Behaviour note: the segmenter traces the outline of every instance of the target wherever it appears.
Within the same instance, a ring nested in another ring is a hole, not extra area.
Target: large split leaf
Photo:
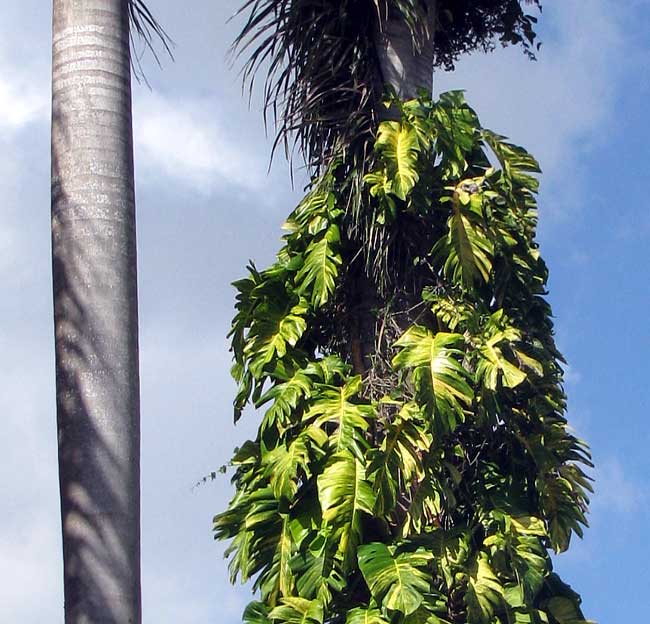
[[[385,437],[379,449],[371,451],[371,462],[368,470],[377,495],[377,514],[382,517],[389,513],[396,505],[398,492],[411,486],[424,477],[421,456],[430,447],[432,440],[422,416],[421,408],[412,402],[403,406],[398,414],[387,427]]]
[[[513,144],[506,141],[506,138],[483,128],[480,134],[493,151],[499,160],[505,174],[504,178],[509,181],[511,186],[517,186],[534,192],[538,190],[539,182],[537,178],[529,174],[537,174],[541,172],[539,164],[534,157],[521,147]]]
[[[360,607],[349,611],[346,617],[346,624],[390,624],[389,620],[385,619],[379,609],[373,607],[365,608]]]
[[[443,508],[443,504],[440,485],[428,469],[425,469],[423,477],[413,489],[408,503],[404,511],[404,517],[401,527],[401,535],[405,537],[420,534],[428,527],[435,526]]]
[[[523,382],[527,377],[526,373],[519,368],[504,356],[503,347],[509,347],[514,353],[514,344],[522,339],[522,333],[507,323],[502,310],[499,310],[491,315],[478,349],[480,357],[476,372],[477,378],[481,380],[486,388],[493,391],[497,389],[499,379],[505,387],[514,388]]]
[[[566,597],[554,597],[549,600],[546,606],[547,611],[554,619],[559,624],[591,624],[582,617],[581,611],[574,601]]]
[[[283,529],[283,521],[278,511],[278,503],[271,488],[261,479],[258,483],[253,481],[248,488],[240,490],[230,504],[228,510],[214,517],[214,529],[216,537],[221,539],[228,537],[233,539],[226,552],[226,556],[232,556],[229,567],[232,583],[240,576],[242,581],[246,581],[262,570],[273,568],[273,560],[276,554]]]
[[[524,604],[529,605],[533,603],[537,595],[543,584],[544,579],[550,567],[546,554],[542,549],[539,540],[534,537],[520,537],[517,542],[513,558],[512,566],[515,571],[519,584],[522,589]]]
[[[492,268],[494,247],[488,235],[482,209],[482,197],[478,181],[466,180],[453,189],[451,200],[452,210],[447,223],[448,233],[437,242],[432,251],[433,256],[443,268],[445,275],[455,283],[471,288],[477,281],[488,282]]]
[[[370,420],[374,417],[375,411],[371,405],[360,403],[356,403],[351,400],[359,394],[362,388],[361,376],[354,376],[342,387],[332,386],[323,384],[318,386],[318,396],[314,400],[310,409],[305,416],[305,421],[312,422],[330,434],[332,448],[337,452],[349,449],[362,460],[366,444],[364,433],[370,425]]]
[[[339,267],[343,261],[338,251],[338,247],[340,240],[338,225],[332,224],[321,237],[310,243],[305,254],[303,266],[296,275],[296,282],[299,287],[299,292],[308,296],[314,307],[321,307],[329,300],[335,288]]]
[[[283,229],[293,233],[306,233],[315,234],[319,229],[318,225],[325,221],[328,214],[333,208],[335,201],[335,195],[324,185],[319,185],[305,196],[291,214],[283,225]]]
[[[265,468],[265,475],[269,478],[274,494],[278,499],[285,498],[292,498],[298,487],[297,481],[300,470],[309,477],[310,449],[312,445],[322,447],[327,439],[326,434],[319,428],[315,426],[309,426],[286,445],[282,444],[269,452],[263,457]]]
[[[463,419],[463,407],[471,403],[474,394],[468,383],[469,374],[460,363],[463,353],[458,347],[464,343],[461,335],[441,332],[434,334],[426,328],[415,325],[406,331],[395,344],[402,350],[393,358],[393,365],[399,369],[412,369],[412,377],[420,398],[422,399],[446,429],[455,429],[457,419]]]
[[[278,426],[281,430],[289,425],[291,416],[301,401],[309,397],[312,388],[313,380],[304,369],[300,369],[285,382],[274,385],[256,402],[256,407],[260,407],[270,401],[274,401],[265,413],[262,430],[272,425]]]
[[[435,130],[436,142],[436,150],[440,156],[440,168],[445,178],[459,178],[465,173],[468,167],[468,161],[472,155],[476,159],[475,147],[479,136],[478,134],[479,124],[475,113],[465,101],[463,91],[456,90],[441,94],[439,101],[432,111],[432,119]]]
[[[297,597],[284,597],[281,605],[274,608],[269,614],[269,618],[274,621],[278,621],[284,624],[323,624],[323,608],[321,603],[316,600],[309,600]]]
[[[293,592],[294,580],[290,565],[291,560],[293,555],[294,545],[289,528],[289,518],[285,515],[282,519],[282,526],[278,541],[276,552],[274,558],[271,576],[277,576],[277,585],[280,595],[285,596],[290,596]]]
[[[269,303],[258,307],[256,320],[251,327],[244,351],[245,356],[249,359],[249,368],[255,377],[259,378],[265,366],[275,359],[284,357],[288,348],[295,346],[308,326],[304,317],[306,310],[304,303],[299,303],[289,308]]]
[[[484,553],[480,553],[472,560],[469,570],[469,577],[465,599],[471,620],[477,622],[490,623],[495,610],[502,603],[503,593],[503,588],[491,567]]]
[[[365,467],[350,451],[342,451],[332,456],[318,480],[318,493],[324,521],[333,528],[334,534],[339,540],[339,549],[348,565],[353,562],[362,534],[362,513],[373,515],[375,503],[375,496],[370,483],[366,480]]]
[[[242,617],[244,624],[270,624],[271,622],[268,615],[268,610],[264,604],[264,603],[258,601],[250,602],[245,609]]]
[[[568,548],[572,532],[582,537],[583,531],[581,525],[587,525],[587,521],[583,511],[581,503],[582,497],[577,485],[560,474],[548,473],[537,479],[537,487],[541,496],[541,503],[548,525],[548,530],[552,546],[556,552],[562,552]],[[570,472],[566,468],[563,472]]]
[[[309,549],[297,554],[291,562],[291,568],[296,579],[296,585],[299,596],[310,599],[318,599],[321,603],[326,604],[330,602],[332,597],[332,592],[341,592],[345,586],[345,580],[340,571],[340,563],[324,545],[315,552]]]
[[[396,555],[394,550],[381,543],[372,543],[360,547],[358,551],[359,567],[374,599],[386,609],[390,611],[398,611],[405,615],[413,614],[424,601],[424,595],[430,591],[431,577],[426,568],[431,559],[431,554],[419,552],[404,552]]]
[[[416,130],[412,127],[396,121],[387,121],[380,124],[376,144],[376,148],[381,155],[386,166],[392,192],[400,199],[405,200],[409,192],[413,189],[419,178],[417,163],[419,143]]]

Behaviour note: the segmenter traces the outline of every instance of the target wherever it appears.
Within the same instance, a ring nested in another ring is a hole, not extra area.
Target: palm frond
[[[425,0],[344,0],[337,2],[322,0],[248,0],[238,13],[248,13],[247,19],[233,46],[236,55],[248,53],[242,69],[243,80],[252,92],[255,77],[260,69],[266,72],[263,100],[266,119],[275,122],[278,131],[274,149],[281,143],[289,156],[298,148],[313,171],[321,172],[337,152],[361,154],[371,138],[383,89],[373,35],[390,13],[398,10],[409,25],[416,47],[423,36],[422,8]]]
[[[172,40],[143,1],[144,0],[128,0],[128,12],[131,29],[130,37],[131,41],[131,49],[135,48],[133,34],[135,32],[141,41],[145,43],[145,48],[149,50],[158,64],[162,64],[156,48],[156,40],[162,45],[164,52],[173,59],[173,55],[172,48],[174,44]],[[139,80],[142,79],[146,80],[142,69],[140,56],[132,54],[131,59],[135,77]]]
[[[406,24],[414,51],[420,52],[424,43],[431,40],[431,23],[435,22],[435,65],[451,68],[460,54],[476,49],[491,50],[497,37],[503,45],[520,43],[529,54],[536,37],[534,30],[536,18],[526,13],[523,4],[534,4],[541,9],[540,0],[438,0],[435,21],[430,14],[430,0],[268,0],[247,0],[236,15],[246,15],[244,24],[233,45],[235,56],[247,54],[242,69],[243,80],[252,95],[256,75],[261,71],[265,74],[263,96],[265,118],[277,125],[277,136],[274,146],[283,145],[289,157],[297,146],[313,172],[320,173],[337,151],[354,155],[356,164],[363,162],[361,157],[375,128],[384,88],[376,37],[390,20],[402,21]],[[133,0],[137,7],[142,0]]]

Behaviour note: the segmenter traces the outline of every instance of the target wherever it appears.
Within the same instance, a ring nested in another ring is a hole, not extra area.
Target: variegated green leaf
[[[481,208],[481,195],[479,186],[476,182],[469,180],[458,185],[453,191],[451,202],[452,210],[447,223],[448,233],[437,242],[432,251],[433,256],[443,268],[446,277],[454,282],[469,289],[477,282],[488,282],[492,268],[494,247],[488,235]],[[467,187],[475,190],[471,193],[463,189]]]
[[[297,597],[286,597],[282,599],[282,604],[274,608],[269,614],[269,618],[273,621],[281,622],[284,624],[323,624],[323,608],[321,603],[316,600],[309,600]]]
[[[381,155],[387,168],[387,173],[392,192],[403,201],[418,181],[417,161],[419,148],[417,133],[414,128],[396,121],[386,121],[380,124],[376,144],[376,148]]]
[[[299,303],[288,309],[269,304],[258,308],[258,318],[253,324],[247,339],[244,354],[249,360],[249,368],[255,377],[259,378],[266,365],[278,358],[283,358],[289,348],[295,346],[307,327],[307,323],[304,316],[307,310],[303,303]]]
[[[404,405],[398,414],[390,423],[386,429],[385,437],[379,449],[370,452],[371,461],[368,471],[374,488],[377,493],[377,506],[376,513],[381,517],[391,513],[397,502],[398,489],[404,488],[409,489],[424,477],[421,457],[429,448],[432,442],[430,434],[422,417],[421,408],[412,402]]]
[[[481,553],[473,559],[469,568],[469,577],[465,599],[471,621],[489,624],[495,611],[502,603],[504,590],[500,582],[494,573],[485,555]]]
[[[412,369],[412,377],[420,398],[439,419],[443,428],[454,429],[458,419],[463,419],[463,408],[471,403],[474,394],[468,382],[470,376],[460,363],[462,352],[458,347],[464,344],[462,335],[441,332],[434,334],[426,328],[415,325],[406,331],[395,344],[400,350],[393,360],[393,365],[398,369]]]
[[[318,388],[318,396],[313,402],[311,407],[304,417],[305,422],[312,422],[323,430],[334,429],[330,434],[331,446],[335,452],[346,450],[352,451],[359,459],[363,458],[366,443],[364,435],[375,415],[375,409],[369,404],[351,401],[360,393],[362,386],[361,376],[354,376],[344,386],[339,387],[322,384]]]
[[[295,279],[300,293],[308,297],[314,307],[322,307],[330,298],[335,288],[337,276],[342,260],[338,250],[340,239],[338,225],[331,224],[323,236],[311,242],[306,251],[302,268],[298,272]]]
[[[370,484],[367,480],[364,465],[348,451],[342,451],[332,456],[318,480],[318,494],[322,510],[323,518],[333,530],[339,544],[338,550],[343,556],[348,566],[352,563],[356,555],[356,548],[362,538],[362,514],[373,515],[375,503],[375,495]]]
[[[366,608],[360,607],[348,611],[346,618],[346,624],[390,624],[390,621],[384,618],[380,610],[372,607]]]
[[[398,611],[405,615],[413,614],[420,606],[424,599],[424,594],[429,593],[432,580],[426,569],[431,559],[431,555],[423,552],[404,552],[397,555],[383,543],[372,543],[360,547],[358,551],[359,567],[374,599],[385,609],[389,611]]]

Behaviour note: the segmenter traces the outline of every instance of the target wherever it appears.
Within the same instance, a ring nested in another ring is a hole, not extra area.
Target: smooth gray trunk
[[[52,240],[59,470],[63,539],[65,624],[137,624],[141,622],[140,576],[140,438],[135,216],[133,171],[128,6],[126,0],[53,0],[52,133]]]

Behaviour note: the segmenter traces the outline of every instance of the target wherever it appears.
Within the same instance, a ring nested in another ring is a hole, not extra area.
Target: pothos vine
[[[587,446],[567,430],[560,354],[554,343],[550,307],[544,298],[547,272],[535,241],[538,164],[527,152],[482,127],[460,92],[449,92],[435,102],[426,98],[397,103],[402,118],[381,123],[362,183],[352,185],[353,173],[342,159],[332,163],[286,220],[284,244],[274,264],[263,271],[250,264],[247,277],[237,282],[237,312],[232,325],[233,374],[240,387],[235,400],[235,420],[249,402],[264,412],[256,439],[245,442],[232,457],[236,493],[227,510],[214,518],[215,537],[228,540],[232,581],[253,579],[259,597],[243,613],[247,623],[446,624],[584,624],[578,595],[553,572],[549,550],[565,551],[573,533],[582,534],[591,486],[583,467],[591,465]],[[384,279],[378,281],[364,240],[381,235]],[[361,229],[353,205],[362,205],[366,223]]]

